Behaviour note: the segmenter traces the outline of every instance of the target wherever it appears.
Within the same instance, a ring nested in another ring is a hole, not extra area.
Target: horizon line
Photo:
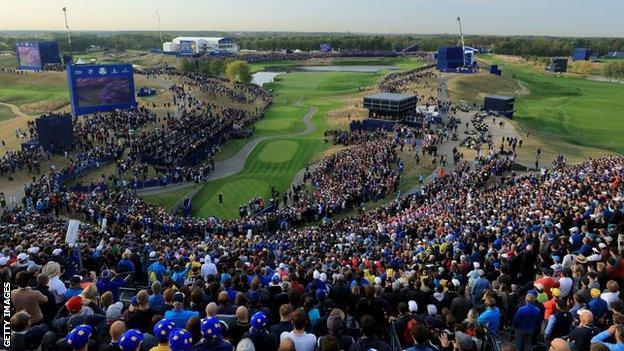
[[[274,30],[275,31],[266,30],[201,30],[183,29],[185,30],[163,30],[162,33],[183,32],[200,32],[235,33],[276,33],[317,34],[344,34],[367,35],[402,35],[406,36],[413,35],[429,35],[458,36],[460,35],[453,33],[433,33],[381,32],[335,31],[324,32],[320,31],[296,31]],[[594,35],[559,35],[537,34],[492,34],[477,33],[473,34],[465,34],[466,37],[477,36],[502,37],[536,37],[559,38],[609,38],[624,39],[624,36]],[[122,29],[118,30],[102,29],[76,30],[72,29],[72,33],[112,33],[135,32],[143,32],[158,33],[158,30],[138,29]],[[0,32],[59,32],[66,33],[65,29],[0,29]]]

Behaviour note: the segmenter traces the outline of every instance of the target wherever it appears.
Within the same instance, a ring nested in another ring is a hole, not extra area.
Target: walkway
[[[204,182],[220,179],[236,174],[243,170],[246,161],[248,157],[258,144],[266,140],[274,138],[284,138],[309,135],[315,132],[317,128],[312,121],[312,118],[318,110],[315,106],[309,108],[302,118],[302,122],[306,125],[306,129],[300,132],[282,135],[275,135],[259,137],[254,138],[248,142],[234,155],[226,160],[216,161],[214,169]],[[139,190],[136,192],[141,195],[152,195],[165,193],[192,186],[197,183],[188,182],[171,185],[166,187],[151,188]]]

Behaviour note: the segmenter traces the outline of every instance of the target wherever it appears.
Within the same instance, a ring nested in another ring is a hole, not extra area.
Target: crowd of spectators
[[[44,156],[44,153],[40,146],[23,150],[11,151],[13,150],[7,150],[4,155],[0,157],[0,177],[6,177],[10,180],[15,172],[25,170],[31,173],[39,174],[41,171],[41,160]]]
[[[378,209],[327,221],[321,227],[273,228],[262,225],[260,218],[218,223],[213,221],[177,218],[146,205],[128,193],[76,194],[53,191],[44,181],[33,185],[26,193],[33,203],[46,202],[46,207],[7,209],[0,218],[4,233],[0,277],[13,285],[13,335],[27,343],[55,342],[60,349],[71,349],[79,331],[89,329],[89,336],[81,342],[116,346],[123,350],[175,344],[157,335],[165,323],[188,330],[190,343],[198,350],[234,349],[331,350],[391,350],[390,345],[415,349],[456,347],[461,350],[476,350],[479,345],[507,337],[518,350],[527,350],[536,343],[552,347],[569,344],[580,350],[588,350],[592,341],[616,349],[621,346],[620,325],[624,321],[619,293],[622,282],[622,226],[624,215],[622,176],[624,161],[623,157],[606,157],[575,166],[520,175],[511,172],[511,162],[497,159],[493,154],[471,163],[464,163],[422,187],[420,192],[403,196]],[[64,244],[65,217],[85,220],[75,246]],[[364,142],[357,147],[374,162],[383,142]],[[121,286],[132,283],[149,287],[122,298]],[[79,252],[83,270],[74,268],[75,252]],[[138,341],[128,347],[123,342],[133,335]],[[337,194],[350,191],[340,186],[334,190]],[[318,185],[332,185],[332,178]],[[130,274],[130,280],[117,277]]]
[[[378,84],[379,89],[384,92],[397,93],[404,92],[407,86],[420,80],[427,77],[434,77],[435,73],[431,68],[435,66],[432,64],[428,64],[415,69],[407,71],[388,74],[382,78]]]
[[[315,351],[405,350],[414,351],[498,349],[528,351],[536,347],[551,351],[624,350],[624,303],[619,295],[624,284],[624,156],[609,156],[570,166],[558,157],[556,169],[516,174],[511,160],[491,146],[472,162],[460,161],[453,169],[434,173],[433,179],[413,192],[396,196],[378,208],[366,211],[361,204],[397,194],[401,165],[397,154],[406,139],[420,139],[422,151],[437,156],[437,146],[456,126],[438,130],[400,128],[391,139],[383,131],[327,132],[325,136],[350,147],[322,159],[316,168],[305,171],[304,182],[274,195],[275,211],[230,221],[181,217],[149,204],[124,187],[90,192],[69,191],[55,183],[55,170],[26,184],[23,203],[0,213],[0,281],[10,289],[11,349],[16,350],[250,350]],[[166,147],[189,147],[203,140],[174,137],[177,143],[163,147],[168,138],[159,128],[144,134],[130,132],[152,115],[102,115],[82,124],[78,161],[105,155],[126,138],[141,141],[132,145],[130,159],[117,161],[117,173],[131,172],[134,177],[147,177],[146,165],[136,160],[140,153],[151,153],[175,161]],[[210,130],[221,117],[207,113],[211,107],[190,97],[186,89],[172,88],[179,94],[175,104],[181,115],[151,121],[190,138],[190,125]],[[121,127],[115,136],[100,129],[105,122]],[[188,155],[188,149],[176,149],[176,154]],[[68,219],[82,221],[77,229]],[[263,199],[252,200],[264,208]],[[197,133],[192,137],[205,138],[207,134]]]
[[[339,51],[326,52],[314,51],[288,51],[254,52],[241,52],[237,54],[237,58],[251,63],[266,62],[289,60],[305,60],[317,58],[329,58],[352,57],[395,57],[399,55],[394,51],[376,50],[341,50]]]

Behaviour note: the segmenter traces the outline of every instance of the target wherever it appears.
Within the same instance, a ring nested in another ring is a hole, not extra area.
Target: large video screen
[[[72,110],[75,115],[133,107],[137,105],[135,95],[132,65],[126,64],[117,64],[113,65],[68,65],[68,81],[72,106]]]
[[[132,102],[130,90],[130,80],[126,77],[102,77],[100,78],[80,78],[76,79],[76,86],[78,105],[80,107],[87,107],[103,105],[120,104]]]
[[[17,51],[19,63],[20,68],[41,68],[41,59],[40,50],[38,44],[34,43],[19,43],[17,47]]]

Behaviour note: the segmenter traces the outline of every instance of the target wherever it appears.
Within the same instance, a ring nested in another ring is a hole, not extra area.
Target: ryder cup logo
[[[103,67],[101,67],[98,72],[101,75],[106,75],[107,73],[107,69]]]

